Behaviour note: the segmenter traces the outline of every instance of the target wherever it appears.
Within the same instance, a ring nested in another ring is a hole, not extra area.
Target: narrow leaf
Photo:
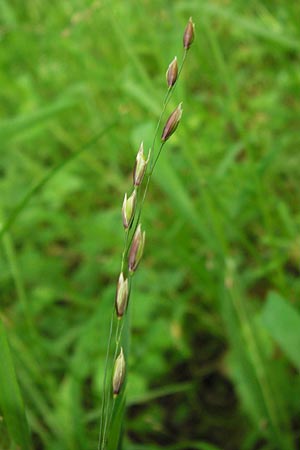
[[[108,125],[101,131],[98,133],[85,144],[80,147],[79,150],[71,154],[71,155],[48,171],[28,192],[24,194],[24,196],[16,206],[15,206],[10,215],[4,223],[0,225],[0,239],[6,231],[8,231],[13,224],[17,219],[19,215],[35,194],[41,190],[52,178],[68,164],[75,159],[85,151],[89,149],[112,128],[117,124],[117,120]]]
[[[2,412],[4,416],[4,422],[7,427],[12,440],[23,450],[30,450],[30,439],[23,401],[19,387],[16,375],[11,352],[4,327],[1,318],[0,320],[0,352],[1,356],[0,373],[0,404]]]
[[[8,119],[2,122],[0,126],[0,136],[2,143],[6,142],[10,140],[15,139],[14,140],[30,130],[36,127],[42,127],[46,122],[55,117],[61,112],[71,107],[76,103],[76,99],[66,98],[66,99],[58,101],[46,107],[37,110],[29,114],[23,116],[19,116]]]

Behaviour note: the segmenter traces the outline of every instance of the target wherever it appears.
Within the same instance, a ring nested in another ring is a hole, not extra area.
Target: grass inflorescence
[[[128,314],[132,281],[143,255],[145,243],[145,233],[142,229],[141,221],[144,204],[154,170],[164,146],[176,130],[179,124],[182,114],[182,104],[180,103],[169,116],[161,132],[160,143],[156,149],[156,142],[163,118],[174,89],[180,75],[186,59],[187,53],[194,39],[194,25],[190,17],[183,35],[183,45],[184,51],[182,60],[179,69],[176,56],[169,65],[166,74],[167,90],[155,131],[152,143],[147,155],[145,157],[143,141],[140,143],[132,173],[133,189],[130,194],[125,193],[122,209],[122,219],[124,230],[124,246],[121,259],[121,266],[117,284],[114,309],[111,319],[107,347],[105,367],[103,381],[103,393],[99,437],[98,450],[113,449],[120,445],[125,403],[125,389],[127,360],[129,355],[129,348],[130,320]],[[113,357],[113,368],[110,370],[111,346]]]

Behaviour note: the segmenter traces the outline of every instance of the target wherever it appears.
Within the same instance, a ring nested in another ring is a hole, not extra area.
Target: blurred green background
[[[132,165],[141,139],[149,147],[166,89],[165,72],[173,56],[182,57],[182,34],[190,15],[195,23],[196,37],[167,113],[183,100],[184,113],[179,127],[166,146],[157,167],[143,214],[143,226],[147,234],[145,254],[134,281],[132,296],[132,333],[124,446],[125,450],[159,449],[290,450],[299,448],[300,424],[300,303],[299,123],[300,115],[300,3],[296,0],[203,0],[199,1],[95,0],[0,0],[1,71],[0,180],[2,253],[0,258],[1,318],[8,336],[32,434],[34,450],[85,450],[97,447],[106,341],[123,241],[120,210],[124,194],[130,190]],[[4,421],[0,421],[0,449],[14,449]],[[113,124],[99,140],[98,133]],[[96,142],[84,147],[93,138]]]

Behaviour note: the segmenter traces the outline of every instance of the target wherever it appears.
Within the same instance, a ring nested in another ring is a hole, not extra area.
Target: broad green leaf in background
[[[262,324],[267,330],[275,341],[281,348],[291,362],[300,370],[300,355],[299,351],[300,345],[300,313],[292,306],[285,299],[275,292],[271,292],[268,296],[267,301],[261,315],[261,320]]]
[[[0,321],[0,352],[1,356],[0,373],[0,405],[3,413],[6,426],[13,441],[20,446],[21,450],[30,450],[30,439],[27,422],[24,406],[16,375],[12,356],[4,327],[1,319]]]
[[[44,125],[47,121],[56,116],[61,112],[70,107],[74,105],[74,100],[67,99],[64,101],[56,102],[49,106],[40,109],[36,111],[29,115],[12,118],[3,121],[0,127],[0,135],[2,142],[6,142],[12,139],[16,139],[20,136],[23,137],[24,133],[31,131],[35,127],[39,126],[41,130],[42,129],[41,125]]]

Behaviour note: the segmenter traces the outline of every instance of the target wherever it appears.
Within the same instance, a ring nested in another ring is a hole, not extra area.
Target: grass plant
[[[126,369],[129,352],[130,330],[130,318],[126,312],[129,307],[132,284],[132,280],[143,255],[145,240],[145,231],[142,231],[140,222],[144,204],[153,172],[158,161],[165,144],[176,130],[182,115],[182,109],[181,102],[173,111],[166,122],[161,133],[160,143],[156,149],[156,142],[163,118],[184,65],[188,51],[194,39],[194,25],[190,17],[183,34],[183,56],[179,69],[176,56],[170,63],[166,73],[167,91],[163,101],[162,108],[154,134],[153,140],[146,158],[142,141],[140,145],[133,170],[133,190],[129,195],[125,194],[122,209],[123,224],[125,232],[120,271],[116,291],[115,310],[112,315],[110,324],[103,381],[103,394],[98,449],[99,450],[122,448],[122,435],[124,411],[126,403],[125,397],[126,383]],[[110,365],[110,359],[112,363],[112,369]]]
[[[300,309],[299,254],[300,233],[299,146],[299,19],[300,5],[297,1],[240,0],[156,1],[87,0],[39,1],[1,0],[0,5],[1,158],[0,162],[1,234],[0,275],[1,287],[0,310],[0,449],[75,450],[97,448],[107,344],[107,332],[117,281],[125,233],[120,224],[120,205],[132,181],[132,166],[142,139],[146,159],[155,134],[165,92],[163,76],[168,61],[181,51],[180,37],[190,14],[196,26],[197,38],[163,118],[183,102],[184,114],[178,129],[164,146],[152,175],[141,216],[137,221],[147,175],[136,199],[135,219],[130,228],[131,237],[140,222],[146,231],[145,254],[135,277],[126,314],[130,352],[126,354],[125,324],[117,351],[114,327],[107,372],[110,400],[106,426],[111,446],[117,446],[122,435],[122,450],[184,449],[223,450],[296,450],[299,446],[300,383],[299,336]],[[128,378],[113,402],[111,372],[122,345]],[[152,158],[159,153],[160,128]],[[115,423],[123,426],[114,435]],[[126,393],[126,417],[122,415]]]

